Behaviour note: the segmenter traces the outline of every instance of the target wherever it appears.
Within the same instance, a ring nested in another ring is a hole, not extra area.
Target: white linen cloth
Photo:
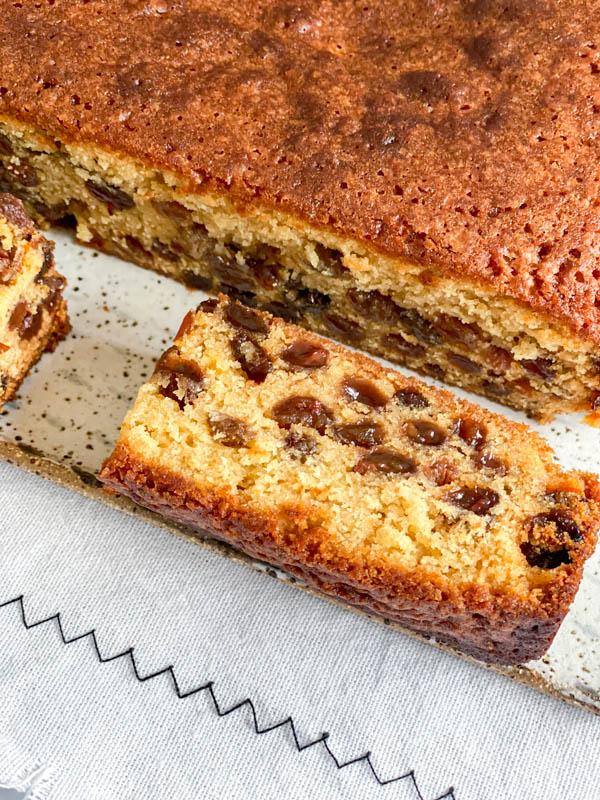
[[[298,753],[289,726],[257,737],[248,707],[219,718],[206,691],[179,700],[169,674],[139,683],[127,656],[101,664],[89,636],[64,646],[55,621],[25,629],[18,602],[0,607],[0,786],[26,791],[32,800],[138,800],[247,798],[433,800],[453,787],[455,800],[561,800],[597,798],[600,793],[600,719],[317,598],[5,464],[0,464],[0,604],[22,595],[27,624],[59,613],[64,634],[69,639],[93,629],[103,659],[132,648],[140,676],[172,666],[182,694],[211,680],[221,709],[251,697],[262,728],[292,715],[301,745],[329,731],[328,745],[340,762],[368,752],[382,780],[414,770],[418,790],[410,777],[381,787],[364,761],[339,770],[321,743]]]

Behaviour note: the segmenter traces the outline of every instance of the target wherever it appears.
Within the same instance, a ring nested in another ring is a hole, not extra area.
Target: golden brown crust
[[[54,317],[52,331],[45,345],[44,352],[53,352],[61,341],[71,332],[72,328],[67,309],[67,304],[63,297],[59,304]]]
[[[218,493],[192,484],[179,475],[143,462],[123,444],[119,444],[104,466],[99,476],[109,490],[124,494],[153,511],[227,542],[250,555],[281,567],[324,592],[398,623],[406,628],[433,636],[482,661],[516,665],[541,656],[549,646],[577,590],[584,562],[593,548],[594,534],[600,514],[589,520],[588,547],[581,550],[578,559],[569,566],[562,582],[554,586],[543,604],[529,604],[516,596],[491,592],[481,585],[467,584],[457,589],[433,574],[421,570],[409,571],[393,570],[386,564],[351,560],[337,552],[322,529],[311,526],[310,514],[300,506],[287,509],[285,514],[250,511],[237,505],[234,497],[224,491]],[[588,498],[600,503],[600,488],[594,476],[583,476],[586,482]]]
[[[181,177],[192,191],[210,188],[230,193],[239,203],[286,209],[301,218],[363,242],[375,249],[481,282],[565,322],[582,337],[600,342],[599,280],[596,248],[599,214],[597,202],[598,128],[600,101],[599,62],[593,45],[599,0],[581,0],[575,5],[554,0],[485,0],[437,2],[379,0],[366,6],[350,2],[303,3],[302,8],[272,0],[255,3],[185,0],[150,3],[139,0],[97,0],[92,6],[71,0],[51,4],[9,3],[0,18],[0,112],[35,125],[61,138],[123,153]]]

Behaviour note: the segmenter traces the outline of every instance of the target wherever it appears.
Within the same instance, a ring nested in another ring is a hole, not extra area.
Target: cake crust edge
[[[253,214],[274,215],[285,220],[292,228],[323,234],[333,240],[349,243],[354,248],[375,258],[384,258],[395,263],[399,276],[406,269],[417,269],[427,273],[434,272],[444,279],[471,287],[487,294],[497,294],[515,307],[558,326],[574,343],[600,345],[600,327],[593,319],[583,318],[578,310],[545,300],[541,295],[533,295],[504,286],[487,274],[473,274],[461,264],[445,263],[439,259],[418,257],[407,253],[405,249],[384,244],[380,238],[355,231],[342,229],[310,214],[291,204],[274,200],[258,192],[243,192],[235,185],[228,185],[207,173],[197,182],[170,163],[164,164],[157,158],[120,148],[113,141],[109,144],[88,139],[74,131],[41,126],[40,121],[19,113],[16,108],[0,108],[0,123],[21,133],[37,139],[51,150],[60,150],[63,145],[71,146],[105,160],[115,159],[130,170],[137,170],[147,175],[155,171],[168,176],[171,188],[180,195],[201,199],[205,196],[225,200],[240,217]],[[573,410],[585,410],[585,403]]]
[[[428,571],[392,569],[384,563],[366,562],[340,553],[322,528],[311,528],[309,511],[301,505],[289,508],[285,518],[277,513],[259,513],[240,507],[226,490],[218,492],[198,485],[173,472],[144,461],[123,442],[119,442],[99,474],[107,492],[125,495],[152,511],[226,543],[251,556],[281,568],[322,592],[422,635],[428,635],[480,661],[508,665],[517,665],[541,657],[549,647],[563,620],[579,586],[585,560],[592,554],[596,541],[595,530],[600,520],[600,483],[594,475],[582,474],[588,497],[598,504],[585,536],[585,546],[578,551],[578,558],[566,568],[563,581],[553,585],[541,604],[528,603],[516,596],[492,592],[480,585],[466,583],[459,591]]]

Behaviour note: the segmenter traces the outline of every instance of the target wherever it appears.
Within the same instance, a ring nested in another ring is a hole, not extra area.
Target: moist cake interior
[[[297,506],[310,509],[303,526],[327,532],[319,545],[324,556],[331,547],[369,564],[441,574],[451,585],[480,584],[495,592],[511,594],[542,602],[579,547],[588,548],[581,519],[590,513],[585,483],[575,475],[566,478],[552,461],[547,445],[524,426],[513,424],[363,359],[357,372],[357,356],[299,329],[279,323],[266,324],[263,316],[236,304],[202,303],[203,313],[186,317],[174,346],[159,361],[153,379],[141,388],[136,404],[124,422],[121,439],[153,471],[175,472],[191,483],[229,493],[249,515],[265,513],[289,514],[290,530],[298,523]]]
[[[66,281],[54,268],[53,246],[36,233],[20,202],[7,195],[0,195],[0,403],[10,400],[30,368],[45,350],[52,350],[70,329],[62,292]]]
[[[370,251],[365,245],[309,226],[289,214],[257,207],[239,210],[226,196],[189,194],[172,176],[105,152],[62,142],[6,120],[0,123],[0,185],[18,194],[38,220],[53,222],[73,215],[79,240],[212,293],[221,291],[238,300],[412,368],[424,374],[456,384],[546,420],[561,410],[600,409],[600,358],[595,343],[574,337],[562,323],[532,312],[518,302],[470,282],[447,278],[431,269]]]

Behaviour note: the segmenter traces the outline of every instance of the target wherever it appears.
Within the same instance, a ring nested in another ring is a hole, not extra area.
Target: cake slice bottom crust
[[[541,614],[538,604],[529,604],[509,595],[490,592],[475,583],[461,586],[460,591],[452,591],[447,584],[428,572],[392,570],[384,562],[380,565],[339,557],[332,551],[323,556],[328,540],[326,531],[311,526],[310,511],[300,505],[287,508],[288,530],[282,530],[275,516],[250,514],[225,492],[204,491],[178,474],[151,465],[122,445],[117,447],[99,476],[107,488],[127,496],[152,511],[195,530],[201,535],[224,541],[251,556],[276,566],[322,592],[420,634],[429,636],[483,662],[516,665],[538,658],[547,650],[563,620],[565,607],[571,603],[576,586],[561,584],[547,604],[548,612]],[[589,487],[600,504],[600,488],[595,484]]]

